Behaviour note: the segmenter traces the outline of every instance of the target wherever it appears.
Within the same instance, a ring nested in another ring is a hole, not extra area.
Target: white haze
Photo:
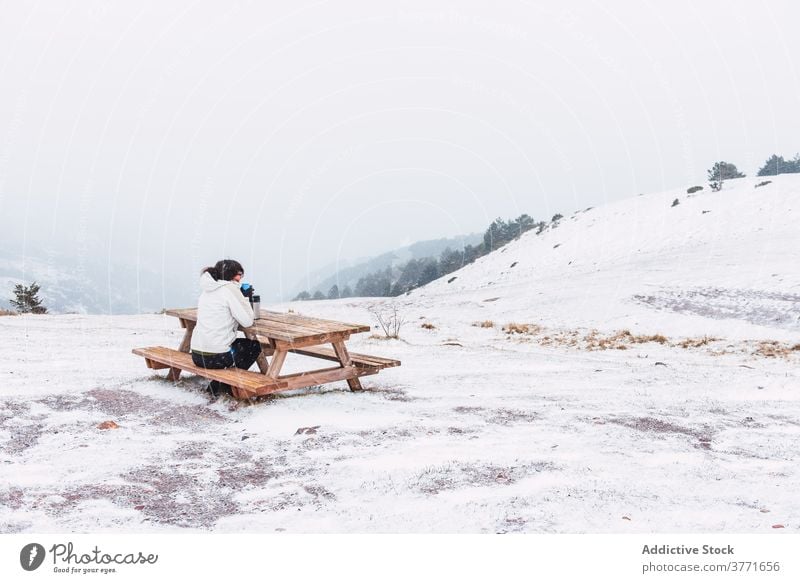
[[[418,2],[180,2],[4,4],[0,28],[0,244],[25,263],[44,260],[80,274],[83,265],[108,264],[106,277],[89,283],[113,290],[120,269],[161,273],[171,285],[193,289],[198,269],[226,255],[241,259],[251,279],[270,299],[279,297],[311,271],[330,262],[372,255],[418,240],[446,237],[482,230],[495,217],[529,213],[537,219],[639,194],[702,181],[713,160],[731,160],[751,176],[770,153],[792,156],[800,147],[800,78],[792,57],[800,52],[795,30],[800,10],[791,2],[552,3]]]

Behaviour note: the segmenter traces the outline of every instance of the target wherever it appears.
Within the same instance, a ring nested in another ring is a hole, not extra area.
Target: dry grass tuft
[[[529,333],[530,329],[528,325],[524,324],[519,324],[512,322],[503,326],[502,330],[508,334],[525,334]]]
[[[678,343],[677,345],[683,348],[696,348],[704,346],[722,339],[706,335],[703,336],[703,337],[697,338],[687,338]]]
[[[19,315],[17,312],[9,310],[4,309],[0,309],[0,316],[14,316]]]
[[[539,333],[543,330],[541,326],[534,324],[520,324],[511,322],[503,326],[502,330],[507,334],[534,335]]]
[[[659,334],[653,335],[642,335],[633,337],[633,342],[638,343],[647,343],[652,342],[662,344],[668,344],[668,338],[663,335]]]
[[[611,349],[624,350],[628,349],[628,345],[634,337],[632,333],[626,329],[618,331],[608,336],[603,336],[597,330],[593,329],[584,337],[585,346],[587,350],[606,350]]]
[[[619,330],[609,334],[603,334],[595,328],[584,334],[577,330],[559,331],[554,331],[538,339],[539,343],[546,346],[551,345],[558,345],[581,348],[587,350],[628,350],[632,344],[656,343],[668,345],[669,341],[666,336],[660,334],[646,335],[635,335],[628,329]]]
[[[800,350],[800,345],[796,345],[792,347],[777,341],[771,340],[766,341],[760,341],[757,345],[754,354],[761,356],[770,358],[781,357],[788,357],[793,350]]]
[[[429,330],[433,330],[436,329],[436,326],[428,322],[425,322],[421,324],[421,328]]]
[[[493,321],[491,320],[485,320],[483,321],[478,322],[474,322],[473,321],[472,326],[476,327],[485,328],[493,328],[495,325]]]
[[[670,340],[665,336],[660,334],[648,335],[635,335],[628,329],[619,330],[609,334],[603,334],[595,328],[585,333],[578,330],[547,330],[543,327],[535,324],[521,324],[511,322],[501,328],[509,335],[515,334],[527,337],[535,336],[534,340],[544,346],[564,346],[589,350],[628,350],[632,344],[640,344],[652,342],[662,344],[668,344]],[[473,325],[480,325],[476,321]]]
[[[540,325],[511,322],[502,327],[503,331],[517,342],[534,342],[542,346],[565,347],[588,351],[611,350],[628,350],[639,344],[655,343],[666,347],[687,349],[704,348],[710,354],[716,356],[725,354],[744,353],[770,358],[791,358],[800,352],[800,343],[789,344],[773,340],[746,341],[736,346],[730,345],[724,348],[720,344],[712,345],[725,339],[708,335],[673,340],[662,334],[635,335],[627,328],[608,333],[593,329],[586,331],[577,329],[569,330],[559,330],[547,329]],[[481,322],[474,322],[472,326],[481,326]]]

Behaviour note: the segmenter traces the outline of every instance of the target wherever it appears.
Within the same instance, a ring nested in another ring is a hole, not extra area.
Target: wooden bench
[[[241,398],[262,394],[288,388],[288,382],[271,379],[260,373],[233,368],[223,369],[209,369],[197,366],[193,363],[191,354],[168,348],[157,346],[159,347],[137,348],[132,350],[134,354],[144,357],[147,367],[151,369],[170,369],[172,378],[177,379],[182,371],[192,372],[206,378],[231,385],[233,397]]]
[[[360,367],[375,367],[379,369],[393,367],[401,365],[401,361],[392,359],[350,352],[349,354],[354,365]],[[338,357],[333,349],[322,347],[306,347],[300,348],[290,349],[290,352],[296,353],[302,355],[317,357],[327,360],[338,362]]]
[[[256,362],[261,373],[234,369],[207,369],[193,365],[189,349],[197,318],[197,309],[166,310],[167,315],[177,317],[185,333],[177,351],[163,347],[133,348],[133,354],[144,357],[147,366],[152,369],[169,369],[168,379],[177,380],[183,370],[231,385],[233,397],[242,399],[275,392],[302,388],[346,379],[351,390],[361,390],[359,377],[374,374],[385,368],[400,366],[399,360],[361,354],[350,354],[344,343],[351,334],[369,332],[370,326],[306,317],[298,314],[263,311],[251,328],[241,329],[249,339],[259,340],[263,349]],[[289,352],[335,362],[338,366],[285,375],[279,374]]]

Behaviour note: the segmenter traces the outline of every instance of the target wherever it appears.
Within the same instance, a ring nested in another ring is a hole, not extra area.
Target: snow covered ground
[[[129,352],[134,346],[178,345],[182,333],[174,318],[156,315],[106,317],[74,315],[0,317],[0,532],[44,532],[208,530],[230,532],[799,532],[800,512],[796,492],[800,477],[800,301],[799,176],[780,176],[756,190],[754,179],[729,180],[722,192],[686,195],[685,190],[644,196],[575,214],[538,235],[532,232],[459,272],[396,300],[354,299],[277,306],[309,315],[375,324],[370,308],[394,303],[406,320],[399,341],[361,335],[352,338],[351,350],[400,358],[403,366],[363,379],[366,392],[350,393],[345,382],[252,403],[207,399],[202,379],[189,376],[173,386]],[[305,360],[293,355],[286,364],[299,369]],[[115,421],[118,429],[97,429],[103,421]]]

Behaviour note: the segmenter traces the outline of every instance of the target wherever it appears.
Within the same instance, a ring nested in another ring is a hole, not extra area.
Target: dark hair
[[[207,267],[202,270],[201,273],[208,273],[216,280],[222,279],[226,281],[231,281],[238,273],[244,273],[244,270],[241,264],[237,261],[230,259],[219,260],[213,267]]]

